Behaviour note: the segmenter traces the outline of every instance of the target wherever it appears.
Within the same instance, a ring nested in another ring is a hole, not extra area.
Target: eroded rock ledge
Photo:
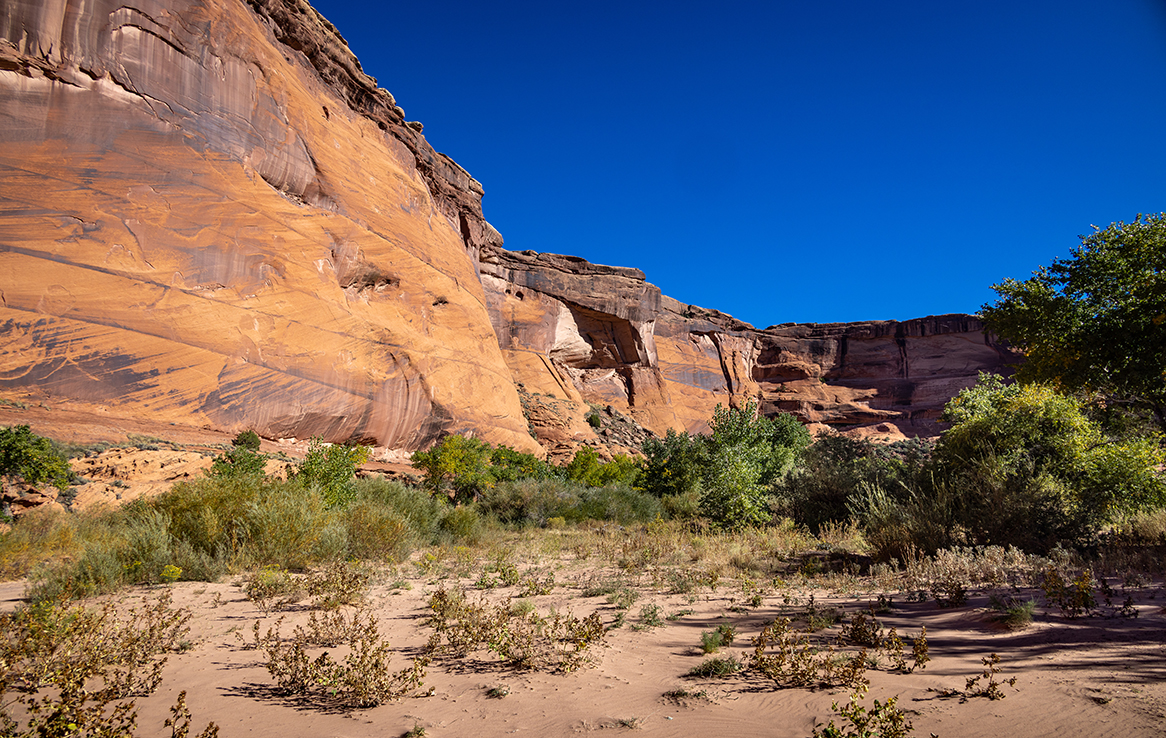
[[[593,265],[572,256],[484,250],[481,271],[495,332],[515,376],[526,388],[579,403],[613,405],[660,434],[669,427],[702,432],[717,403],[736,404],[757,398],[764,413],[792,412],[808,424],[887,438],[937,434],[942,406],[961,389],[974,383],[980,371],[1003,371],[1018,358],[987,335],[979,318],[968,315],[941,315],[906,321],[876,321],[836,324],[787,324],[758,329],[721,312],[684,304],[661,294],[640,270]]]

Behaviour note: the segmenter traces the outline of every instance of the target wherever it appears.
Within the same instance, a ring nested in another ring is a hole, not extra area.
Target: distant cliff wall
[[[703,431],[717,403],[738,405],[756,398],[764,413],[791,412],[810,425],[891,437],[936,434],[943,405],[959,390],[973,384],[980,371],[1004,372],[1017,357],[984,333],[982,323],[972,315],[945,315],[905,321],[876,321],[840,324],[780,325],[761,330],[721,313],[683,304],[659,293],[640,270],[593,265],[574,257],[488,249],[482,253],[481,270],[492,321],[500,345],[517,380],[530,390],[581,403],[612,405],[659,434],[670,428]]]

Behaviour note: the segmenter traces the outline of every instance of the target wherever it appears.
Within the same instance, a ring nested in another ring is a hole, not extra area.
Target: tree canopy
[[[992,287],[1000,295],[995,303],[983,305],[982,314],[989,329],[1024,352],[1026,360],[1017,373],[1020,381],[1043,381],[1066,391],[1083,391],[1103,395],[1107,402],[1152,411],[1161,429],[1166,431],[1166,213],[1138,217],[1131,223],[1118,222],[1084,237],[1068,258],[1058,258],[1023,281],[1008,279]]]

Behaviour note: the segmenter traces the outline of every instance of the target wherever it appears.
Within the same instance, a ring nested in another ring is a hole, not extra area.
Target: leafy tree
[[[785,414],[769,419],[759,415],[757,403],[751,400],[744,408],[728,408],[718,405],[710,422],[712,432],[707,441],[707,462],[703,477],[704,495],[701,501],[701,510],[714,524],[725,527],[739,527],[764,523],[769,519],[767,494],[770,486],[788,472],[811,440],[808,432],[793,416]]]
[[[680,496],[700,490],[707,452],[703,437],[669,429],[664,438],[648,437],[640,447],[645,459],[638,483],[644,490],[658,497]]]
[[[411,457],[412,466],[424,473],[423,486],[433,494],[451,495],[457,501],[470,501],[492,486],[495,480],[490,463],[492,450],[490,444],[477,439],[450,434],[428,451],[417,451]]]
[[[530,479],[543,480],[562,477],[562,470],[540,459],[532,454],[523,453],[501,444],[491,450],[489,459],[492,477],[497,481],[515,481],[519,479]]]
[[[246,430],[237,434],[232,443],[236,447],[240,447],[252,451],[259,452],[261,445],[261,440],[258,434],[253,430]]]
[[[327,444],[319,438],[311,438],[308,453],[297,469],[296,477],[306,485],[318,487],[328,508],[346,507],[356,495],[353,483],[356,467],[368,460],[369,452],[368,447]]]
[[[625,456],[618,455],[608,462],[601,461],[596,451],[589,447],[583,446],[578,449],[573,459],[565,468],[566,479],[592,487],[602,487],[615,484],[631,486],[639,475],[639,467],[635,461]]]
[[[207,476],[220,480],[244,477],[264,477],[267,458],[266,454],[259,453],[260,443],[258,435],[253,431],[245,431],[239,433],[233,440],[233,447],[214,459],[210,468],[206,470]]]
[[[50,440],[32,433],[29,425],[0,428],[0,475],[10,478],[17,478],[35,486],[48,483],[64,491],[68,486],[70,471],[67,461]]]
[[[1065,391],[1100,393],[1108,403],[1151,411],[1161,429],[1166,432],[1166,213],[1138,217],[1130,224],[1119,222],[1081,237],[1081,245],[1072,249],[1070,259],[1055,259],[1050,267],[1041,267],[1025,282],[1008,279],[993,287],[1000,297],[981,309],[988,328],[1023,351],[1027,357],[1017,372],[1019,380],[1048,382]]]

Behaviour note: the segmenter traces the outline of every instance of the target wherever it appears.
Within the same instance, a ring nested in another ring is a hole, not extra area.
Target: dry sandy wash
[[[892,672],[886,655],[871,672],[869,701],[897,695],[918,736],[1160,736],[1166,728],[1166,591],[1161,582],[1111,583],[1115,588],[1114,607],[1100,606],[1092,616],[1071,619],[1045,606],[1039,589],[1022,592],[1037,601],[1035,624],[1020,630],[1005,629],[994,620],[985,590],[972,591],[966,605],[941,609],[934,600],[908,603],[906,592],[888,591],[872,578],[840,577],[745,583],[731,578],[681,594],[659,576],[627,574],[582,557],[570,531],[548,531],[498,544],[490,556],[512,555],[521,568],[555,576],[553,592],[528,598],[540,613],[569,611],[580,617],[597,611],[610,628],[622,612],[608,595],[586,596],[605,581],[630,584],[638,594],[622,625],[610,629],[590,666],[565,674],[510,668],[486,650],[462,659],[433,659],[421,688],[412,696],[370,709],[334,709],[313,700],[280,693],[264,665],[264,651],[246,648],[256,620],[263,631],[283,618],[282,634],[307,621],[312,611],[307,598],[264,614],[244,593],[242,577],[216,583],[182,582],[171,586],[175,606],[191,609],[190,650],[169,656],[163,684],[153,696],[139,700],[139,734],[158,734],[180,690],[186,689],[196,731],[213,719],[225,736],[400,736],[419,725],[427,736],[543,736],[632,732],[662,736],[728,735],[803,738],[831,717],[831,703],[849,698],[846,689],[775,689],[774,682],[752,672],[716,679],[687,677],[707,657],[700,648],[701,634],[726,621],[736,625],[736,642],[717,653],[746,659],[752,638],[777,617],[804,615],[811,594],[819,611],[835,606],[850,616],[867,610],[883,592],[892,598],[893,608],[877,618],[909,639],[925,625],[931,662],[911,673]],[[426,623],[429,596],[440,588],[465,590],[470,601],[519,599],[518,587],[474,588],[489,564],[467,548],[446,549],[377,571],[365,600],[394,650],[392,669],[403,668],[422,650],[433,630]],[[1000,654],[999,681],[1016,677],[1015,686],[1001,685],[1005,698],[944,696],[944,690],[964,691],[966,679],[982,671],[981,658]],[[7,609],[16,606],[23,591],[21,582],[11,582],[2,591]],[[127,590],[116,597],[126,605],[161,591],[157,588]],[[657,606],[661,624],[646,628],[645,607]],[[1129,595],[1137,618],[1116,612]],[[843,626],[834,625],[816,636],[835,639]]]

